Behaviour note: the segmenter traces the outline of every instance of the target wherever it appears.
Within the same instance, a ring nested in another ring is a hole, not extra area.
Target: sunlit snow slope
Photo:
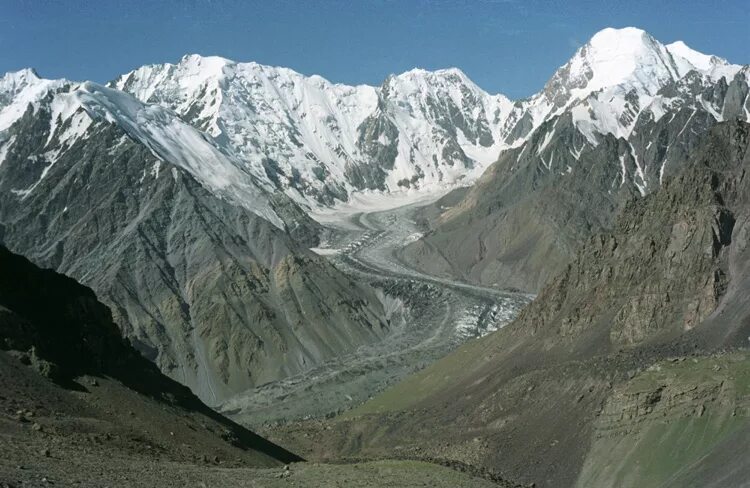
[[[717,121],[736,115],[748,117],[747,103],[738,114],[726,113],[709,99],[695,96],[703,90],[730,84],[735,77],[748,77],[748,69],[693,50],[680,41],[664,45],[639,28],[607,29],[600,31],[553,75],[542,91],[527,99],[513,102],[503,96],[488,94],[455,68],[431,72],[419,69],[387,77],[380,87],[335,85],[319,76],[305,76],[289,69],[232,61],[221,57],[185,56],[176,64],[145,65],[112,81],[109,88],[129,93],[142,102],[167,108],[200,132],[189,132],[192,142],[186,163],[207,185],[242,199],[254,198],[253,184],[245,183],[249,176],[267,189],[279,189],[308,208],[334,205],[357,192],[433,191],[472,183],[505,150],[523,145],[540,128],[544,142],[556,138],[557,119],[566,113],[584,139],[568,148],[575,158],[608,134],[629,139],[639,119],[652,118],[655,122],[681,104],[698,104]],[[65,81],[40,80],[30,69],[0,79],[0,133],[22,114],[25,108]],[[644,194],[650,187],[643,157],[634,149],[623,164],[622,183],[631,182]],[[150,140],[155,152],[175,149],[162,134]],[[545,166],[552,169],[556,155],[545,156]],[[199,167],[204,149],[209,156],[203,172]],[[151,107],[140,115],[160,118]],[[567,174],[567,161],[560,172]],[[138,124],[130,124],[133,135]],[[137,137],[151,137],[141,131]]]

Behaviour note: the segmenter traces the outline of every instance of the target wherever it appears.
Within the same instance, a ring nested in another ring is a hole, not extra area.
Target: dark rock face
[[[284,462],[296,461],[300,458],[265,440],[215,413],[203,404],[185,387],[166,377],[150,362],[145,359],[122,338],[107,307],[98,301],[93,291],[64,276],[49,270],[40,270],[24,257],[14,254],[0,246],[0,350],[12,352],[21,358],[31,356],[36,363],[43,362],[54,367],[58,372],[51,378],[64,385],[75,385],[70,382],[80,375],[108,376],[116,379],[126,387],[119,401],[143,402],[136,399],[141,395],[161,404],[164,411],[175,411],[174,426],[184,421],[181,417],[193,416],[205,425],[214,425],[223,429],[227,449],[231,448],[230,439],[235,447],[252,452],[248,457],[261,466],[277,465]],[[69,400],[61,393],[54,393],[52,385],[28,379],[15,382],[13,378],[6,377],[11,367],[3,354],[3,372],[0,376],[0,381],[6,388],[26,392],[34,383],[44,390],[37,404],[45,403],[50,398],[58,398],[57,408],[67,409]],[[106,420],[114,425],[125,423],[122,418],[111,417]],[[97,387],[100,383],[93,379],[88,386]],[[31,428],[36,431],[42,430],[41,425],[37,423]],[[50,457],[50,449],[44,449],[42,455]],[[93,407],[86,414],[93,415]]]
[[[304,249],[316,243],[318,226],[283,194],[271,199],[278,215],[287,222],[283,231],[249,211],[210,192],[185,171],[155,157],[147,147],[134,141],[119,126],[96,120],[72,145],[55,143],[65,127],[49,135],[49,110],[43,106],[35,112],[30,111],[9,130],[16,139],[0,170],[2,242],[41,265],[53,268],[87,283],[112,309],[114,318],[135,346],[170,376],[191,387],[205,401],[213,403],[252,386],[298,372],[338,353],[377,339],[384,333],[380,303],[371,289],[354,284],[324,260]],[[57,153],[53,161],[44,158],[51,150]]]
[[[3,350],[30,351],[34,359],[41,359],[55,364],[59,370],[58,379],[69,378],[86,373],[118,374],[123,365],[140,359],[139,355],[123,340],[106,307],[99,302],[93,292],[70,279],[51,271],[40,270],[24,258],[0,246],[0,306],[2,310],[0,324],[0,334]]]
[[[628,138],[594,134],[595,141],[583,134],[568,111],[542,124],[521,148],[504,152],[459,204],[431,220],[429,233],[406,249],[405,257],[426,270],[455,276],[478,283],[536,291],[571,260],[578,247],[593,234],[610,228],[615,218],[628,201],[654,191],[681,170],[683,163],[695,149],[701,137],[711,129],[722,115],[747,117],[748,84],[741,70],[732,80],[709,83],[694,73],[663,87],[658,95],[672,100],[666,112],[658,115],[649,110],[639,111],[637,97],[624,97],[633,110],[623,112],[634,125]],[[521,131],[525,120],[519,119],[515,128]]]
[[[367,163],[351,164],[347,167],[346,176],[357,189],[365,189],[386,190],[385,181],[389,171],[393,169],[398,152],[398,146],[399,138],[398,129],[385,113],[386,107],[385,101],[381,99],[378,110],[364,121],[358,128],[358,139],[357,143],[363,153],[367,155],[369,160]]]

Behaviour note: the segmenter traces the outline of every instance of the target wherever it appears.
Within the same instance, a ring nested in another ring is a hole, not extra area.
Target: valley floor
[[[282,468],[255,469],[251,468],[229,468],[214,464],[165,462],[141,458],[121,457],[109,455],[104,459],[100,454],[82,454],[69,451],[51,458],[27,457],[25,452],[15,450],[13,445],[6,444],[0,451],[4,455],[0,464],[0,486],[65,486],[98,487],[107,486],[130,487],[157,486],[166,488],[190,486],[203,487],[315,487],[373,487],[389,486],[408,487],[497,487],[496,483],[433,464],[414,461],[377,461],[354,464],[334,464],[298,463]],[[8,447],[23,458],[7,452]]]
[[[293,463],[285,466],[278,461],[253,450],[234,445],[226,434],[227,427],[197,412],[192,412],[134,392],[115,379],[102,376],[77,377],[66,388],[56,385],[10,354],[0,351],[0,488],[64,486],[97,487],[294,487],[402,486],[407,487],[471,487],[498,486],[491,481],[436,464],[415,461],[389,460],[343,464]]]
[[[432,202],[441,195],[435,193],[413,201],[406,200],[397,208],[378,209],[379,202],[366,202],[316,217],[331,229],[324,245],[314,251],[329,257],[339,269],[383,291],[382,298],[390,313],[391,331],[385,339],[329,361],[303,373],[261,386],[237,396],[220,406],[219,410],[236,421],[250,426],[308,418],[331,416],[357,406],[387,387],[444,356],[466,341],[497,329],[510,322],[532,297],[528,295],[469,284],[423,274],[397,258],[397,251],[422,234],[414,218],[420,207]]]
[[[127,395],[117,381],[106,378],[79,378],[80,390],[61,390],[23,368],[9,357],[1,356],[7,375],[0,375],[6,385],[0,399],[0,487],[39,486],[236,486],[240,487],[327,486],[473,487],[507,485],[487,474],[466,470],[470,467],[403,459],[353,460],[344,464],[296,463],[286,467],[258,468],[251,455],[211,442],[210,425],[186,416],[184,425],[175,422],[171,413],[155,403]],[[378,392],[434,362],[467,341],[506,325],[531,298],[527,295],[476,286],[421,274],[396,258],[396,252],[420,233],[413,215],[425,201],[370,212],[350,211],[325,222],[330,229],[325,248],[314,251],[328,255],[338,268],[381,291],[380,297],[389,312],[391,332],[383,341],[363,347],[299,375],[256,388],[222,405],[221,412],[246,425],[265,425],[302,419],[328,417],[362,404]],[[124,426],[116,419],[126,419]]]

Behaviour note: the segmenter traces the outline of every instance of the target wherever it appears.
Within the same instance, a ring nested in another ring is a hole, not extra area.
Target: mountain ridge
[[[243,160],[239,165],[266,183],[286,192],[303,206],[329,206],[357,191],[404,191],[468,185],[505,150],[523,144],[532,131],[563,109],[595,95],[594,99],[574,111],[577,124],[593,144],[601,132],[627,136],[632,127],[634,99],[638,107],[661,102],[655,98],[659,87],[683,78],[692,70],[712,82],[733,76],[743,68],[715,56],[700,54],[679,41],[664,46],[643,30],[630,28],[600,30],[563,65],[537,94],[517,101],[483,91],[457,67],[431,71],[417,68],[389,77],[379,86],[335,84],[318,75],[306,76],[287,68],[237,62],[217,56],[184,55],[178,63],[148,64],[120,76],[107,85],[130,93],[143,102],[156,103],[172,109],[187,122],[214,138],[220,147],[233,149]],[[613,112],[594,100],[610,90],[618,99]],[[597,116],[592,118],[585,112],[594,110]]]
[[[71,274],[97,290],[144,353],[197,390],[210,403],[233,391],[304,369],[317,361],[384,335],[383,306],[372,290],[351,286],[330,264],[305,249],[316,245],[320,227],[303,211],[344,201],[355,192],[414,192],[449,188],[482,180],[464,200],[438,218],[451,226],[442,238],[457,245],[446,249],[433,228],[405,251],[415,263],[497,286],[533,290],[568,259],[582,238],[609,225],[627,199],[653,190],[672,172],[703,132],[722,119],[748,114],[747,69],[674,46],[682,55],[679,67],[667,48],[639,29],[609,29],[594,37],[532,98],[515,102],[482,91],[457,68],[430,72],[418,69],[387,78],[380,87],[334,85],[319,76],[307,77],[288,69],[189,55],[176,64],[149,65],[125,74],[109,86],[42,79],[29,70],[2,77],[0,90],[0,164],[2,241],[41,263]],[[654,62],[658,69],[647,72],[650,85],[630,86],[633,71],[611,81],[596,78],[596,51],[602,38],[626,39],[624,53]],[[207,312],[218,305],[243,338],[237,351]],[[332,311],[338,328],[309,330],[299,326],[311,317],[326,322]],[[253,379],[247,378],[246,354],[255,366],[273,365]],[[202,291],[208,296],[223,296],[220,306],[195,293],[206,282],[218,288]],[[247,294],[258,300],[252,310],[234,305]],[[295,334],[309,334],[317,347],[306,348]],[[601,212],[575,206],[582,195]],[[716,66],[737,74],[713,80]],[[496,234],[519,236],[508,247]],[[563,250],[546,264],[545,249]],[[561,233],[535,234],[542,225]],[[462,226],[463,217],[484,229]],[[703,71],[692,69],[687,57],[700,64]],[[158,263],[143,277],[145,263]],[[322,309],[307,299],[326,301]],[[263,323],[263,333],[247,325]],[[185,219],[175,202],[186,205]],[[597,92],[584,88],[592,79]]]
[[[719,122],[735,119],[750,120],[749,66],[732,65],[718,58],[701,58],[674,42],[671,47],[691,58],[704,69],[698,70],[683,57],[671,56],[668,48],[640,29],[604,30],[577,51],[576,55],[553,76],[543,92],[514,107],[518,110],[512,135],[524,141],[520,147],[503,151],[461,201],[447,210],[433,211],[424,236],[401,253],[423,270],[495,286],[510,286],[533,292],[568,262],[576,248],[589,236],[608,227],[629,199],[646,196],[677,172],[702,135]],[[597,81],[596,69],[601,72],[616,56],[609,50],[603,66],[595,69],[598,48],[613,44],[622,37],[623,50],[631,61],[640,57],[654,61],[651,69],[642,74],[623,61],[617,69],[604,69],[610,80]],[[524,112],[524,102],[534,108]],[[596,91],[586,88],[591,81]]]
[[[377,340],[387,327],[382,320],[382,305],[372,289],[350,282],[339,270],[307,249],[318,243],[319,226],[283,194],[276,194],[236,163],[236,154],[218,147],[212,139],[179,118],[170,108],[144,104],[128,94],[90,83],[70,84],[42,96],[0,135],[4,160],[0,167],[0,240],[12,250],[23,253],[37,264],[63,272],[92,287],[113,312],[115,319],[132,343],[167,374],[192,388],[206,403],[214,403],[256,384],[278,379],[361,344]]]

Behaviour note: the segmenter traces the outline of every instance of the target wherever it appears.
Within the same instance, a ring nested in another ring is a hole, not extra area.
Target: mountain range
[[[676,173],[709,129],[724,120],[750,120],[749,67],[730,64],[723,59],[694,52],[680,42],[664,46],[641,30],[629,28],[603,30],[578,50],[574,57],[554,74],[541,93],[516,105],[521,107],[516,128],[527,126],[524,145],[504,151],[460,201],[449,206],[439,202],[430,210],[425,237],[401,252],[405,257],[431,273],[458,276],[469,281],[536,292],[569,261],[586,237],[610,228],[625,203],[658,189],[664,181]]]
[[[6,410],[39,397],[46,413],[61,408],[107,440],[102,421],[116,430],[121,453],[168,444],[161,452],[172,463],[192,460],[194,444],[260,467],[301,459],[213,412],[179,384],[213,407],[263,385],[285,397],[284,379],[304,393],[308,373],[327,385],[337,381],[328,366],[411,329],[393,322],[393,310],[413,307],[428,318],[439,313],[433,304],[459,289],[475,298],[477,321],[497,313],[498,289],[517,289],[537,296],[517,317],[462,345],[438,361],[400,365],[417,372],[334,420],[317,419],[268,427],[263,435],[311,459],[379,457],[428,460],[481,473],[486,480],[553,486],[736,486],[750,477],[742,452],[750,448],[749,325],[747,252],[750,191],[746,176],[750,146],[750,68],[692,50],[680,41],[664,45],[639,28],[605,29],[595,35],[532,97],[515,101],[483,91],[458,69],[416,70],[387,77],[381,86],[346,86],[286,69],[188,54],[175,64],[146,65],[105,84],[42,79],[30,68],[0,78],[0,244],[0,313],[0,340],[4,384],[24,401],[2,395]],[[350,249],[389,234],[361,218],[369,196],[391,203],[436,193],[444,196],[407,214],[422,232],[409,235],[389,257],[403,265],[377,279],[359,279],[368,265],[353,252],[339,260],[316,253],[329,237],[348,230],[328,228],[315,218],[348,207],[363,230]],[[362,376],[390,361],[409,361],[394,353],[364,365]],[[75,396],[82,380],[106,393]],[[181,426],[168,434],[149,416]],[[149,432],[146,440],[128,437],[134,427]],[[53,436],[58,445],[74,451],[80,446]],[[455,293],[444,313],[461,304]],[[117,399],[139,411],[126,413]],[[169,444],[176,433],[185,445]]]
[[[521,145],[537,127],[568,112],[586,141],[568,149],[575,155],[607,134],[628,139],[646,116],[657,122],[684,100],[684,96],[718,84],[717,92],[729,92],[730,107],[715,99],[692,100],[718,120],[748,115],[743,88],[720,87],[747,76],[747,68],[694,51],[679,41],[665,46],[639,28],[604,29],[581,47],[571,60],[555,72],[542,91],[525,100],[511,101],[506,96],[487,94],[456,67],[432,72],[419,69],[388,77],[380,87],[339,85],[317,76],[305,76],[291,70],[252,63],[238,63],[219,57],[185,56],[176,64],[147,65],[120,76],[106,86],[131,94],[142,102],[171,109],[185,122],[209,136],[217,147],[237,157],[232,164],[270,187],[287,192],[295,200],[309,206],[343,200],[353,191],[371,190],[396,191],[411,188],[428,189],[472,182],[504,150]],[[32,104],[69,82],[39,79],[32,69],[6,75],[2,83],[0,129],[6,129]],[[644,192],[669,168],[665,164],[652,165],[650,174],[634,153],[624,176]],[[58,109],[63,121],[72,115],[72,107],[65,111]],[[555,133],[551,129],[544,136],[549,142]]]
[[[401,252],[422,269],[488,285],[536,291],[571,259],[583,239],[610,226],[627,201],[650,193],[675,172],[703,134],[720,121],[748,117],[748,68],[693,51],[681,42],[663,45],[642,30],[629,28],[601,30],[561,68],[538,94],[518,102],[484,92],[456,68],[431,72],[417,69],[387,78],[380,87],[335,85],[318,76],[307,77],[287,69],[190,54],[174,64],[143,66],[105,85],[42,79],[31,69],[4,75],[0,83],[0,238],[9,248],[90,285],[113,310],[115,320],[138,349],[168,374],[189,386],[212,405],[239,391],[304,370],[388,334],[388,316],[378,292],[347,277],[308,248],[317,245],[321,228],[306,212],[348,200],[356,193],[417,193],[475,184],[453,208],[438,208],[426,222],[425,235]]]

